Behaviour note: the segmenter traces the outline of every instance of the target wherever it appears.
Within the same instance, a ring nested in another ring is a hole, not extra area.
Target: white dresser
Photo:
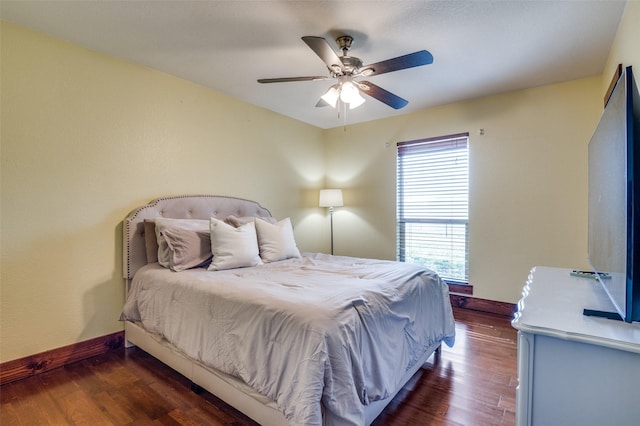
[[[518,331],[518,375],[519,383],[516,393],[516,425],[552,426],[557,425],[594,425],[640,426],[640,324],[593,317],[583,316],[583,308],[611,311],[615,308],[598,282],[592,279],[570,276],[571,269],[535,267],[530,272],[512,324]]]

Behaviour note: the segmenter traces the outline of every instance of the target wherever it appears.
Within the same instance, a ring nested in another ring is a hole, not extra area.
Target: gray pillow
[[[158,246],[155,228],[155,223],[154,219],[144,219],[144,227],[145,247],[146,253],[147,263],[154,263],[158,262]]]
[[[158,263],[163,266],[171,269],[175,271],[179,271],[200,265],[212,256],[211,250],[209,224],[209,220],[156,218],[155,220],[155,230],[158,247]]]

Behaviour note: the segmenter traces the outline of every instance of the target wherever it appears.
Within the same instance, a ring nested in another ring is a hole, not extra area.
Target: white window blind
[[[436,271],[445,280],[463,283],[468,283],[468,134],[459,134],[444,137],[397,143],[397,256],[400,261],[422,264]]]

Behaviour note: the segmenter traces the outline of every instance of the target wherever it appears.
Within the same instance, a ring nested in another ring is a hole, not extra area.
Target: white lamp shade
[[[330,87],[328,91],[323,95],[320,97],[327,103],[334,108],[336,107],[336,104],[339,97],[339,93],[337,89],[336,85]]]
[[[351,81],[347,81],[342,84],[340,92],[340,98],[343,102],[347,103],[351,103],[358,94],[358,90]]]
[[[354,96],[353,96],[351,101],[349,104],[349,108],[352,109],[356,108],[361,105],[365,102],[365,98],[362,97],[359,92],[356,91]]]
[[[324,189],[320,190],[319,203],[319,207],[340,207],[344,205],[343,203],[342,190],[340,189]]]

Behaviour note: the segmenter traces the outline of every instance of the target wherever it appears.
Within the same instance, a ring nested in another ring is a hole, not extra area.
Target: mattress
[[[275,402],[290,424],[364,424],[364,406],[389,397],[396,391],[403,377],[434,344],[443,340],[450,346],[454,344],[455,328],[446,284],[432,271],[406,263],[304,253],[303,257],[246,268],[218,271],[199,269],[174,272],[154,264],[145,265],[135,274],[121,319],[139,322],[145,329],[164,338],[190,358],[202,364],[238,378],[263,395]]]

